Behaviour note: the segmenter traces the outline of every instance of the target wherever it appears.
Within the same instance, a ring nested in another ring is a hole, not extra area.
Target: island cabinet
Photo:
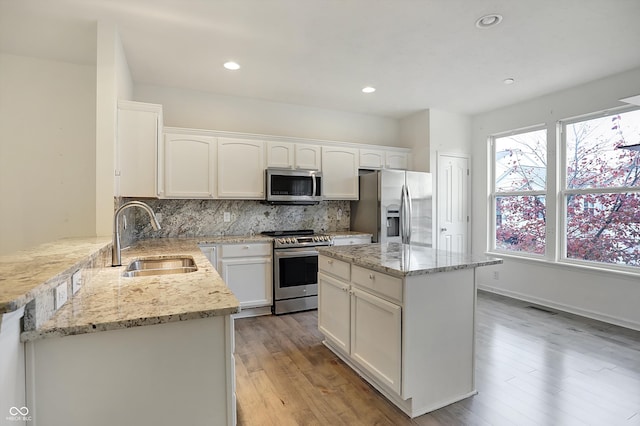
[[[318,328],[325,338],[324,344],[409,416],[415,417],[442,407],[475,394],[474,379],[474,347],[475,285],[473,268],[415,275],[395,276],[322,254],[319,257],[319,289]],[[348,249],[351,247],[339,247],[323,251]]]

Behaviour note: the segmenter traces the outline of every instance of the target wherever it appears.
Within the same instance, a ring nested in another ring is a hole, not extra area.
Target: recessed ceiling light
[[[364,93],[372,93],[376,91],[375,87],[367,86],[362,89],[363,94]]]
[[[510,85],[514,83],[515,82],[514,78],[507,78],[503,80],[503,83],[506,85]]]
[[[231,61],[224,63],[224,67],[229,70],[236,70],[240,69],[240,65],[238,63]]]
[[[502,21],[503,17],[499,14],[489,14],[484,16],[483,16],[476,21],[475,25],[479,28],[483,29],[492,27],[498,25]]]

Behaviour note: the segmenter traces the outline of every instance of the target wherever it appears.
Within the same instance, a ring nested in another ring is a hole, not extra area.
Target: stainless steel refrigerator
[[[383,243],[394,242],[432,247],[433,189],[432,177],[431,173],[394,170],[380,170],[361,174],[359,178],[360,192],[360,200],[351,202],[351,230],[370,233],[374,236],[371,241]]]

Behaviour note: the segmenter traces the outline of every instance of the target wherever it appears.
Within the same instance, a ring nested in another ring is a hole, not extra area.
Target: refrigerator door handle
[[[404,244],[409,244],[411,231],[410,226],[411,210],[411,206],[410,199],[408,196],[408,189],[406,185],[403,184],[401,194],[401,212],[400,216],[401,224],[401,242]]]
[[[404,243],[405,241],[405,236],[406,232],[405,223],[406,217],[405,212],[406,208],[405,195],[405,186],[403,185],[401,189],[401,193],[400,214],[400,220],[399,218],[400,224],[400,232],[401,242]]]
[[[413,211],[410,191],[409,190],[409,186],[407,185],[405,190],[406,192],[406,201],[408,206],[407,213],[407,219],[406,223],[407,231],[406,236],[407,234],[406,240],[407,240],[406,244],[410,244],[412,235],[412,223]]]

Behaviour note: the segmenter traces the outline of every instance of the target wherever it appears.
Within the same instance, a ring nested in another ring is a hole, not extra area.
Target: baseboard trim
[[[586,310],[570,305],[559,303],[549,300],[521,293],[494,287],[479,283],[477,288],[481,290],[540,305],[561,311],[600,321],[610,324],[638,331],[640,331],[640,323],[635,322],[597,312]]]

